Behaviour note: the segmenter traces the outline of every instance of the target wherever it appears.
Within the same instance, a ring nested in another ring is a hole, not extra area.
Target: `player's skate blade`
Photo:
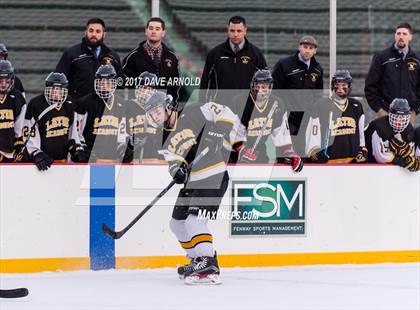
[[[223,284],[221,280],[220,275],[216,274],[212,274],[202,275],[196,274],[189,276],[185,277],[184,283],[187,285],[218,285]]]

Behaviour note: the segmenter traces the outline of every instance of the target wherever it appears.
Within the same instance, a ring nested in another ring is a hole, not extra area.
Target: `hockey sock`
[[[199,219],[197,215],[190,214],[185,221],[185,226],[186,230],[191,237],[189,245],[193,248],[197,256],[208,256],[213,257],[214,255],[213,242],[212,244],[213,239],[211,234],[208,228],[208,219]]]
[[[185,228],[185,220],[177,220],[173,218],[171,218],[170,223],[170,228],[180,243],[183,248],[186,252],[188,257],[190,258],[194,258],[198,256],[195,252],[194,248],[189,247],[188,245],[191,239]]]

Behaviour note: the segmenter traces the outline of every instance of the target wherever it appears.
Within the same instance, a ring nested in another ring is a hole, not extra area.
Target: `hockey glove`
[[[176,162],[169,165],[169,172],[173,179],[177,184],[182,184],[187,182],[189,176],[189,172],[185,163],[182,163]]]
[[[293,171],[297,173],[301,171],[303,168],[304,163],[303,162],[302,158],[298,155],[296,154],[289,157],[284,158],[284,163],[288,164],[292,167]]]
[[[315,163],[327,163],[329,159],[329,157],[325,149],[319,150],[320,149],[316,150],[309,156],[311,161]]]
[[[89,161],[89,153],[83,145],[77,144],[78,145],[74,145],[70,150],[70,153],[72,162],[79,163],[85,163]]]
[[[23,158],[24,145],[23,140],[21,137],[20,139],[16,139],[14,146],[13,157],[15,162],[20,162]]]
[[[49,156],[45,153],[41,151],[40,151],[34,155],[34,161],[37,167],[40,171],[46,171],[50,167],[54,160]]]
[[[253,150],[250,148],[245,148],[240,159],[240,162],[243,163],[255,163],[257,162],[258,152],[259,151]]]
[[[393,153],[397,156],[403,157],[404,158],[411,155],[410,154],[413,152],[413,146],[403,141],[401,141],[395,138],[391,138],[393,139],[389,140],[389,146]]]
[[[352,161],[354,163],[367,163],[368,153],[368,151],[366,147],[360,147],[356,156]]]
[[[415,172],[420,170],[420,158],[412,156],[408,156],[404,158],[399,156],[395,156],[394,160],[391,162],[397,165],[407,169],[412,172]]]

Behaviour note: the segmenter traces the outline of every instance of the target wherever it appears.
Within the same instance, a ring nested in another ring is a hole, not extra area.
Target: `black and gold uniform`
[[[252,148],[260,135],[261,139],[253,152],[256,156],[254,163],[269,163],[269,158],[267,152],[267,146],[266,141],[271,138],[277,150],[278,158],[287,149],[293,147],[287,122],[287,113],[284,105],[280,98],[272,95],[268,98],[264,105],[260,108],[255,102],[250,92],[249,96],[239,96],[235,98],[232,108],[233,112],[238,115],[243,125],[246,129],[246,144],[247,148]],[[230,158],[231,162],[237,160],[234,158]]]
[[[325,154],[328,158],[327,163],[349,163],[355,159],[360,149],[365,147],[364,129],[365,117],[362,105],[359,101],[352,97],[348,97],[343,99],[334,97],[334,99],[328,98],[324,98],[317,102],[317,114],[314,119],[310,120],[311,127],[310,131],[311,137],[307,145],[307,154],[311,154],[318,150],[322,149]]]
[[[46,100],[44,95],[38,95],[29,101],[25,117],[25,126],[24,131],[26,135],[30,135],[27,145],[28,152],[33,155],[41,151],[45,153],[55,161],[67,161],[69,148],[78,141],[77,126],[75,119],[75,115],[74,106],[72,102],[69,98],[61,104],[57,105],[45,114],[39,119],[40,114],[47,109],[50,105]]]
[[[22,133],[26,108],[26,103],[22,94],[16,89],[12,88],[9,92],[0,96],[0,162],[13,162],[13,154],[17,146],[23,144]]]
[[[118,150],[118,146],[125,143],[126,137],[126,113],[123,99],[115,95],[111,96],[108,100],[100,98],[97,94],[93,92],[75,101],[77,117],[79,124],[79,138],[81,143],[87,145],[87,150],[90,154],[90,162],[94,161],[105,162],[120,161]]]

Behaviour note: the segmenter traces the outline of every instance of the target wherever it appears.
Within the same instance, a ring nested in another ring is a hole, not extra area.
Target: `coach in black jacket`
[[[389,106],[394,98],[403,98],[407,99],[412,110],[412,122],[417,114],[420,112],[420,57],[408,46],[412,38],[412,28],[407,22],[396,26],[395,39],[395,43],[390,47],[374,55],[370,67],[365,84],[365,96],[370,107],[377,113],[378,117],[384,116],[388,114]]]
[[[134,78],[134,80],[127,79],[125,87],[134,88],[139,81],[135,80],[140,74],[146,71],[156,74],[159,79],[157,88],[162,89],[166,89],[166,92],[173,97],[173,104],[177,104],[179,97],[179,90],[182,85],[179,80],[178,60],[176,56],[162,41],[165,35],[165,22],[160,18],[154,17],[148,20],[145,31],[147,40],[140,43],[139,46],[129,53],[123,60],[123,71],[127,78]]]
[[[114,66],[118,76],[122,77],[122,70],[119,55],[103,43],[106,34],[104,21],[98,18],[92,18],[87,22],[86,27],[85,36],[82,40],[82,42],[71,47],[65,51],[56,67],[56,72],[60,72],[65,74],[69,82],[69,94],[74,100],[94,91],[94,77],[96,72],[100,65],[105,64],[110,64]]]
[[[259,69],[267,69],[267,63],[261,51],[246,39],[246,22],[244,18],[240,16],[235,16],[229,19],[228,30],[229,38],[223,43],[212,49],[207,56],[200,85],[201,90],[201,99],[206,101],[214,100],[218,95],[217,100],[220,101],[220,90],[225,89],[237,90],[238,89],[245,89],[249,90],[252,78],[255,72]],[[229,101],[220,102],[229,106]]]

